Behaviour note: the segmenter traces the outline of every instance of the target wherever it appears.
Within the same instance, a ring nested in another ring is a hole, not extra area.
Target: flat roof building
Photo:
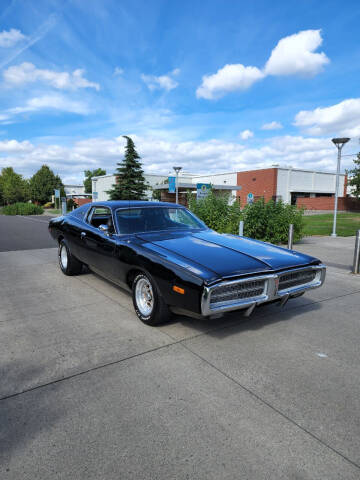
[[[243,186],[238,195],[242,204],[246,204],[248,194],[252,193],[255,199],[263,196],[266,201],[273,199],[278,200],[280,199],[286,203],[296,204],[298,198],[306,198],[331,197],[335,195],[336,181],[336,174],[333,173],[277,166],[275,167],[239,172],[237,172],[237,184]],[[346,174],[340,174],[339,181],[339,197],[346,196]]]
[[[294,205],[303,202],[297,199],[306,199],[327,198],[335,196],[336,177],[335,173],[317,171],[287,167],[274,166],[269,168],[248,170],[244,171],[207,174],[194,174],[183,172],[179,176],[179,191],[185,192],[190,189],[196,190],[196,183],[211,183],[216,190],[226,190],[244,206],[248,201],[251,196],[255,201],[262,197],[267,201],[271,199],[280,200]],[[168,192],[167,180],[169,175],[144,173],[145,179],[151,187],[148,192],[148,199],[152,197],[154,189],[163,191],[167,201],[175,201],[175,194]],[[115,175],[106,175],[92,178],[93,200],[108,200],[110,196],[105,192],[110,189],[115,182]],[[346,197],[347,189],[347,178],[345,174],[340,174],[339,181],[339,197]],[[332,201],[328,199],[327,203],[330,207]],[[315,204],[316,200],[310,202]]]

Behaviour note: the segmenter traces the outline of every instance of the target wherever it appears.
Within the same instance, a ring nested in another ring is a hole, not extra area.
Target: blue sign
[[[170,176],[168,177],[169,193],[175,193],[176,191],[176,177],[174,176]]]
[[[60,198],[60,189],[54,189],[54,194],[55,198]]]
[[[252,204],[254,201],[254,195],[252,193],[248,193],[247,198],[247,202],[248,204]]]
[[[199,183],[197,183],[197,199],[206,198],[208,195],[211,189],[211,184]]]
[[[96,200],[98,197],[98,192],[95,192],[95,190],[92,194],[92,199]]]

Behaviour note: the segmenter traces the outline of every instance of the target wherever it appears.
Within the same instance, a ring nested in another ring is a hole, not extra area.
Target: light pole
[[[173,168],[176,174],[176,204],[178,204],[178,175],[182,168],[183,167],[178,166],[174,166]]]
[[[343,146],[351,139],[346,137],[347,138],[336,138],[332,139],[333,144],[334,143],[338,150],[338,151],[336,178],[335,196],[334,209],[333,230],[331,236],[333,237],[337,237],[336,230],[337,213],[338,201],[339,177],[340,171],[341,157],[341,153]]]

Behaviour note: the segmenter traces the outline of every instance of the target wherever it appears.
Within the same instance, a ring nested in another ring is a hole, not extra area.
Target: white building
[[[240,199],[241,205],[245,205],[249,194],[256,199],[262,197],[267,201],[271,199],[281,199],[286,203],[296,204],[297,198],[301,197],[314,198],[327,196],[331,197],[335,195],[336,177],[335,173],[298,169],[287,167],[274,166],[270,168],[210,174],[194,174],[183,172],[179,175],[179,186],[183,185],[188,188],[189,184],[194,185],[194,191],[197,183],[210,183],[219,187],[222,185],[230,191],[232,196]],[[109,199],[107,192],[115,182],[115,175],[105,175],[98,177],[93,177],[93,199],[104,201]],[[145,178],[151,187],[166,183],[168,176],[174,176],[173,172],[168,175],[145,174]],[[340,173],[339,180],[339,197],[345,196],[344,189],[346,175]],[[148,190],[148,199],[152,198],[152,190]],[[236,186],[237,190],[230,190],[229,186]]]
[[[304,197],[315,198],[321,196],[332,196],[335,194],[336,182],[336,174],[328,172],[324,172],[291,168],[287,168],[277,167],[277,183],[276,194],[277,198],[282,198],[284,202],[295,204],[297,197]],[[344,197],[345,174],[339,174],[339,196]]]
[[[64,188],[66,196],[73,196],[80,195],[80,196],[85,194],[85,189],[84,185],[64,185]]]
[[[92,183],[93,201],[104,201],[109,200],[109,196],[106,192],[112,189],[115,183],[116,179],[115,175],[111,174],[95,177],[92,178]],[[164,182],[168,177],[168,175],[152,174],[144,174],[145,180],[151,187]],[[147,196],[150,200],[152,196],[152,189],[147,190]]]

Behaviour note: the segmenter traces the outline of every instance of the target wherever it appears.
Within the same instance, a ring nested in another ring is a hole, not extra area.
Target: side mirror
[[[102,224],[98,227],[101,232],[107,235],[109,235],[109,229],[108,225],[104,224]]]

